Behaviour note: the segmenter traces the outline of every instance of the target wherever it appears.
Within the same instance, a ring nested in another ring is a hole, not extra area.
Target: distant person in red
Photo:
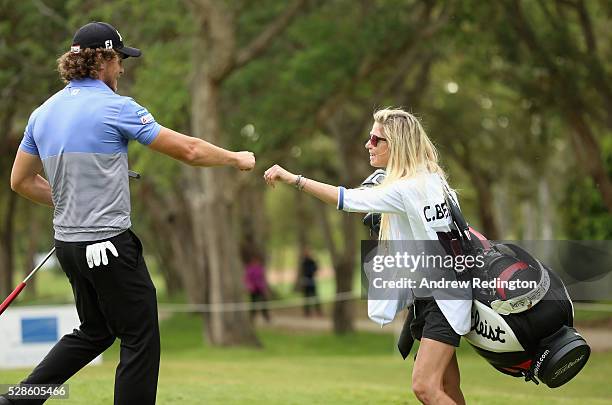
[[[258,308],[260,309],[263,316],[266,321],[269,322],[270,318],[266,303],[266,299],[268,295],[268,288],[265,275],[265,270],[260,256],[254,253],[246,264],[244,280],[246,287],[250,294],[252,304],[250,313],[251,315],[251,319],[254,320]]]
[[[318,269],[318,266],[316,262],[312,257],[308,248],[304,248],[302,254],[301,269],[300,267],[301,275],[301,284],[303,293],[305,298],[304,307],[304,314],[306,317],[310,316],[311,306],[316,312],[320,317],[322,314],[320,303],[318,299],[316,286],[315,275]]]

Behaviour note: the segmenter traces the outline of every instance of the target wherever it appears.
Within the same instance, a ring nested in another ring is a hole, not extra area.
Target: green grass
[[[159,404],[354,404],[411,404],[416,402],[410,390],[411,359],[404,362],[394,349],[393,335],[360,333],[338,338],[330,334],[287,332],[272,330],[261,331],[260,337],[264,345],[262,349],[237,348],[233,349],[211,348],[201,343],[202,330],[199,318],[187,315],[179,315],[162,322],[162,360],[158,391]],[[462,386],[469,404],[515,404],[521,402],[544,404],[572,403],[589,404],[608,404],[612,395],[612,387],[609,382],[612,371],[612,353],[594,354],[581,374],[565,386],[554,390],[500,374],[474,353],[466,344],[462,343],[458,356],[462,375]],[[84,369],[69,381],[71,399],[60,403],[93,405],[112,403],[114,368],[118,359],[118,347],[116,343],[105,355],[103,365]],[[24,377],[30,370],[1,370],[0,383],[14,383]]]

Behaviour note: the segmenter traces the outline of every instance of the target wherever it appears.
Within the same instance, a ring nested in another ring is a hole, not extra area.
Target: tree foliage
[[[370,171],[363,146],[374,109],[389,105],[404,107],[418,115],[438,147],[444,165],[472,223],[492,237],[609,238],[612,227],[612,154],[611,7],[608,1],[560,0],[549,1],[403,0],[204,1],[114,0],[105,2],[44,0],[18,2],[0,1],[0,143],[1,147],[0,178],[6,187],[0,188],[0,255],[1,291],[11,284],[12,253],[24,262],[33,218],[37,219],[40,249],[51,241],[50,211],[16,199],[7,186],[11,165],[29,113],[62,86],[55,71],[56,58],[69,47],[73,31],[90,20],[105,20],[117,26],[128,44],[142,48],[144,58],[127,60],[119,91],[145,105],[162,125],[236,149],[254,150],[259,164],[251,176],[216,175],[215,170],[200,179],[177,163],[137,145],[130,146],[130,167],[143,173],[143,181],[132,186],[134,222],[163,272],[166,282],[187,290],[192,303],[211,300],[201,285],[209,281],[205,268],[194,279],[194,258],[205,254],[204,244],[194,242],[205,230],[195,197],[216,195],[214,190],[233,189],[231,199],[211,212],[225,212],[235,220],[226,223],[241,246],[254,238],[268,254],[302,242],[328,247],[336,272],[339,293],[349,289],[357,240],[366,236],[352,216],[332,212],[290,190],[266,190],[260,174],[273,163],[329,183],[356,186]],[[298,7],[281,30],[265,30],[292,7]],[[216,93],[213,102],[201,86],[203,78]],[[209,241],[215,233],[221,238],[226,229],[207,229]],[[350,309],[344,308],[342,317],[350,330]],[[210,32],[226,34],[224,42]]]

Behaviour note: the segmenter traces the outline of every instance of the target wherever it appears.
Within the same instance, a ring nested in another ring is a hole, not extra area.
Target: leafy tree
[[[15,266],[14,253],[15,241],[19,240],[15,232],[18,206],[28,202],[18,200],[18,196],[8,188],[12,163],[29,116],[35,106],[41,103],[48,95],[61,87],[55,71],[55,57],[65,49],[61,40],[65,30],[59,23],[65,10],[62,2],[57,1],[52,5],[57,6],[56,11],[49,12],[49,8],[41,2],[14,2],[2,0],[0,4],[0,39],[0,87],[2,93],[0,99],[0,152],[2,156],[0,163],[0,180],[3,186],[0,190],[0,280],[0,294],[7,295],[14,288],[13,270]],[[38,207],[36,209],[49,213],[48,208]],[[47,240],[51,240],[51,235],[47,233]]]

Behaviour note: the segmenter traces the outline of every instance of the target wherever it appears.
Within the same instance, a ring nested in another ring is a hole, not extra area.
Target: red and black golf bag
[[[472,323],[471,330],[464,338],[494,367],[503,373],[537,383],[539,379],[551,388],[559,387],[575,377],[586,364],[590,355],[590,348],[584,339],[573,327],[574,312],[571,299],[561,279],[551,270],[518,245],[492,242],[468,226],[455,199],[447,192],[446,198],[456,230],[456,236],[464,253],[484,256],[484,265],[471,271],[472,280],[495,280],[492,287],[473,289]],[[531,285],[524,288],[508,288],[510,282],[519,280]]]
[[[448,189],[445,197],[455,229],[449,234],[439,234],[439,239],[447,252],[456,255],[482,255],[484,265],[465,272],[460,277],[472,279],[473,292],[472,319],[471,331],[463,336],[478,353],[500,372],[517,377],[524,377],[526,381],[543,382],[551,388],[559,387],[575,377],[585,365],[590,355],[590,348],[584,339],[573,327],[573,305],[562,280],[552,271],[518,245],[488,241],[484,236],[468,226],[457,203]],[[409,327],[412,310],[407,318],[398,343],[399,351],[405,359],[408,355],[413,342]],[[363,223],[377,234],[380,214],[367,214]],[[367,187],[380,184],[384,176],[384,171],[378,169],[362,185]],[[506,288],[513,281],[529,282],[529,287]],[[498,284],[496,280],[509,282]]]
[[[526,381],[543,382],[551,388],[559,387],[577,375],[587,362],[590,354],[590,348],[584,339],[573,327],[573,306],[564,284],[557,275],[518,245],[489,243],[483,239],[477,243],[489,248],[478,251],[485,256],[485,266],[470,275],[486,280],[533,281],[536,287],[508,289],[504,287],[473,288],[472,324],[470,332],[464,337],[478,353],[500,372],[517,377],[524,377]]]

